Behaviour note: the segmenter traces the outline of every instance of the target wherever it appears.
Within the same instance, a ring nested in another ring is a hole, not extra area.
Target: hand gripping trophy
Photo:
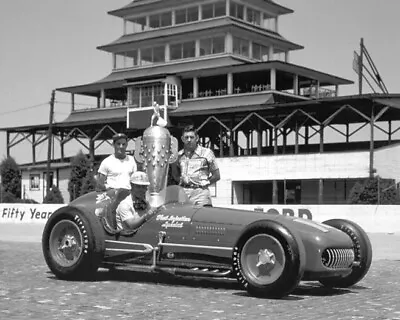
[[[143,163],[150,182],[149,190],[150,196],[149,204],[153,207],[157,207],[163,204],[165,195],[162,190],[166,189],[169,165],[177,160],[178,150],[178,142],[176,138],[172,136],[169,131],[165,127],[167,123],[160,115],[160,109],[159,104],[155,103],[153,104],[154,112],[151,119],[151,125],[144,131],[143,136],[136,139],[134,157],[139,163]],[[156,121],[155,125],[152,124]]]

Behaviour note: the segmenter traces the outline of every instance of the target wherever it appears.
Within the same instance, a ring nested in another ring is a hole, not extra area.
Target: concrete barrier
[[[347,219],[357,223],[368,232],[375,233],[400,233],[400,206],[396,205],[231,205],[230,208],[243,209],[243,210],[258,211],[295,216],[314,220],[320,222],[335,218]]]
[[[255,211],[253,210],[300,217],[313,220],[319,222],[334,218],[348,219],[357,223],[368,233],[396,234],[400,234],[400,206],[392,205],[284,205],[232,205],[225,207]],[[41,235],[44,225],[53,212],[64,205],[60,204],[0,204],[0,240],[16,239],[33,239],[40,240]]]

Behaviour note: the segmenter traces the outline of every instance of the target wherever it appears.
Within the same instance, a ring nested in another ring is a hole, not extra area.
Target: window
[[[230,15],[238,19],[244,20],[244,7],[243,5],[232,2],[231,1],[230,10]]]
[[[247,10],[247,21],[250,23],[260,26],[261,24],[261,14],[259,11],[249,8]]]
[[[150,15],[149,20],[150,28],[155,29],[153,28],[157,28],[169,26],[172,24],[172,13],[170,12],[165,12],[165,13]]]
[[[129,68],[130,67],[136,66],[138,63],[137,59],[138,55],[138,51],[137,50],[133,50],[131,51],[126,53],[125,63],[125,67]]]
[[[184,43],[174,44],[170,46],[170,59],[172,60],[176,60],[186,58],[195,57],[195,41],[190,41]]]
[[[36,191],[34,190],[40,190],[40,174],[30,174],[30,190]]]
[[[130,20],[127,20],[126,29],[126,33],[128,34],[132,33],[141,32],[145,30],[146,28],[146,17],[137,17]]]
[[[198,8],[197,6],[195,7],[191,7],[178,10],[176,10],[175,17],[175,24],[181,24],[196,21],[198,20]]]
[[[268,47],[255,43],[253,43],[252,58],[261,61],[268,61]]]
[[[203,39],[200,40],[200,56],[221,53],[225,52],[225,40],[223,35],[219,37]]]
[[[165,60],[165,48],[162,46],[158,46],[160,47],[146,48],[142,49],[141,52],[141,65],[149,65],[155,63],[164,62]]]
[[[145,86],[135,86],[131,88],[131,98],[130,105],[134,107],[149,107],[153,105],[153,102],[157,102],[160,106],[164,104],[164,86],[163,82],[158,84],[151,85]]]
[[[249,57],[249,41],[235,37],[233,39],[233,53],[236,54],[244,56]]]
[[[202,19],[208,19],[212,18],[226,15],[226,6],[224,1],[220,1],[215,3],[207,4],[202,5]]]

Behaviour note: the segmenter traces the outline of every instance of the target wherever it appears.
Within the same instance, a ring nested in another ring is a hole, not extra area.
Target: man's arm
[[[132,229],[133,230],[138,228],[145,222],[151,218],[151,217],[155,212],[156,211],[155,208],[151,208],[153,209],[149,209],[147,213],[143,215],[138,218],[133,216],[121,222],[123,223],[124,228]]]
[[[106,189],[105,183],[106,181],[106,176],[104,174],[100,173],[97,174],[96,185],[96,191],[105,191]]]
[[[220,173],[219,169],[217,169],[211,172],[211,177],[210,175],[209,180],[210,184],[213,184],[220,180]]]

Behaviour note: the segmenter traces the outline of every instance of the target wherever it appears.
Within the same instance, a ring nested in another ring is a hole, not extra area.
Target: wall
[[[400,144],[381,148],[377,150],[374,155],[374,167],[377,171],[376,174],[383,178],[391,178],[396,180],[396,182],[400,182]]]
[[[382,205],[378,206],[366,205],[328,205],[270,205],[266,206],[246,205],[232,205],[226,207],[253,211],[262,209],[267,212],[290,215],[306,218],[312,218],[312,220],[319,222],[334,218],[338,218],[347,219],[356,222],[364,228],[366,232],[373,233],[400,233],[400,219],[399,210],[400,206],[392,205]],[[58,204],[48,204],[44,205],[32,204],[0,204],[0,240],[17,240],[22,241],[31,237],[39,241],[45,224],[47,220],[55,210],[63,206]]]
[[[30,199],[35,201],[38,203],[42,203],[44,198],[45,193],[44,189],[46,185],[44,178],[45,177],[44,173],[47,172],[47,169],[33,169],[31,170],[22,170],[21,181],[21,185],[22,197],[26,199]],[[71,168],[67,167],[64,168],[50,169],[54,174],[54,179],[58,178],[58,186],[64,200],[64,204],[69,202],[68,184]],[[36,175],[39,177],[38,184],[37,183],[38,188],[31,188],[31,183],[30,178],[32,175]],[[55,179],[53,183],[57,184]]]
[[[318,179],[333,179],[366,178],[369,174],[369,151],[360,151],[362,152],[328,153],[308,154],[265,156],[242,157],[226,158],[218,158],[217,161],[221,175],[221,179],[217,184],[217,196],[213,199],[213,203],[218,206],[227,205],[232,203],[232,181],[250,181],[271,180],[275,179],[279,180],[288,179],[295,180]],[[314,193],[317,198],[318,190],[314,191],[309,188],[315,189],[315,182],[308,186],[304,186],[305,190],[310,189],[308,193],[311,197]]]

